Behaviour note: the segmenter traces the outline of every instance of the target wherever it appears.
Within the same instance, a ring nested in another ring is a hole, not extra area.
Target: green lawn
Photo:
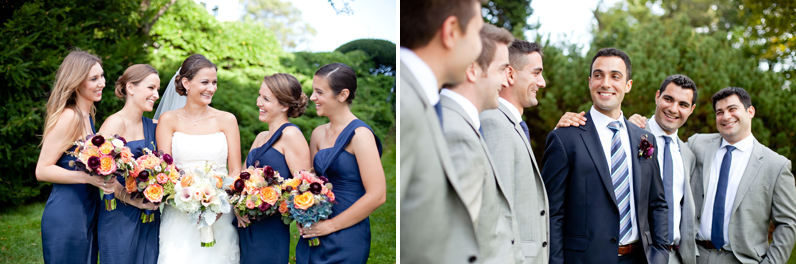
[[[33,204],[11,208],[0,209],[0,263],[43,263],[40,228],[41,218],[45,203],[41,202]],[[384,150],[382,161],[387,181],[387,201],[370,216],[372,237],[371,248],[369,263],[396,263],[396,194],[396,156],[395,137],[392,136],[384,140]],[[295,255],[294,250],[299,237],[295,225],[291,225],[291,256]],[[291,257],[291,263],[295,263],[295,258]]]

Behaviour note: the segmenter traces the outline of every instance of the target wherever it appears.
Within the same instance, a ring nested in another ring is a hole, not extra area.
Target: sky
[[[596,21],[592,12],[598,5],[599,0],[573,0],[553,1],[535,0],[531,4],[533,11],[527,22],[532,23],[541,22],[541,27],[536,31],[529,31],[525,33],[526,39],[533,40],[537,34],[541,34],[545,40],[549,37],[552,42],[561,42],[576,43],[583,49],[587,50],[592,38],[590,31],[592,26]],[[603,0],[601,4],[601,11],[616,4],[620,0]]]

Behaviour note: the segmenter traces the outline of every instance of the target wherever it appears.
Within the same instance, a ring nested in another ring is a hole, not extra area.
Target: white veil
[[[176,91],[175,84],[175,80],[180,71],[181,67],[171,79],[168,84],[167,88],[162,97],[158,106],[153,119],[158,120],[160,115],[168,111],[175,110],[183,107],[186,103],[187,97],[179,95]]]

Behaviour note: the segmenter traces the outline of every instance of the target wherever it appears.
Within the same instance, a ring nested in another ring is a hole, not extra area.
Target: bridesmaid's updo
[[[325,77],[336,96],[344,89],[349,89],[349,94],[346,100],[347,104],[351,104],[355,97],[355,93],[357,86],[356,72],[350,67],[342,63],[332,63],[323,66],[316,71],[315,76]]]
[[[217,66],[206,58],[206,57],[200,54],[195,54],[185,59],[177,76],[175,79],[175,89],[178,94],[183,96],[187,95],[187,90],[182,84],[181,80],[186,77],[190,82],[198,72],[198,71],[202,69],[211,67],[217,70]]]
[[[136,64],[131,66],[126,69],[122,76],[119,77],[115,84],[115,96],[121,99],[126,99],[127,93],[126,84],[131,83],[136,86],[143,80],[152,74],[158,74],[157,70],[156,70],[151,66],[147,64]]]
[[[291,118],[295,118],[304,114],[308,102],[308,98],[302,90],[301,84],[295,77],[290,74],[284,73],[277,73],[272,75],[264,77],[264,83],[272,92],[280,104],[288,107],[287,116]]]

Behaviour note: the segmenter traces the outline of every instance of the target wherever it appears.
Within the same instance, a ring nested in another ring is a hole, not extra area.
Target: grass
[[[0,263],[43,263],[41,240],[41,218],[45,203],[41,202],[12,208],[7,208],[0,210]],[[372,237],[369,263],[396,263],[396,163],[397,159],[396,155],[395,136],[390,136],[383,141],[384,149],[382,160],[386,178],[387,187],[387,201],[370,216]],[[298,232],[295,225],[291,224],[291,263],[295,263],[295,247],[298,240]]]

